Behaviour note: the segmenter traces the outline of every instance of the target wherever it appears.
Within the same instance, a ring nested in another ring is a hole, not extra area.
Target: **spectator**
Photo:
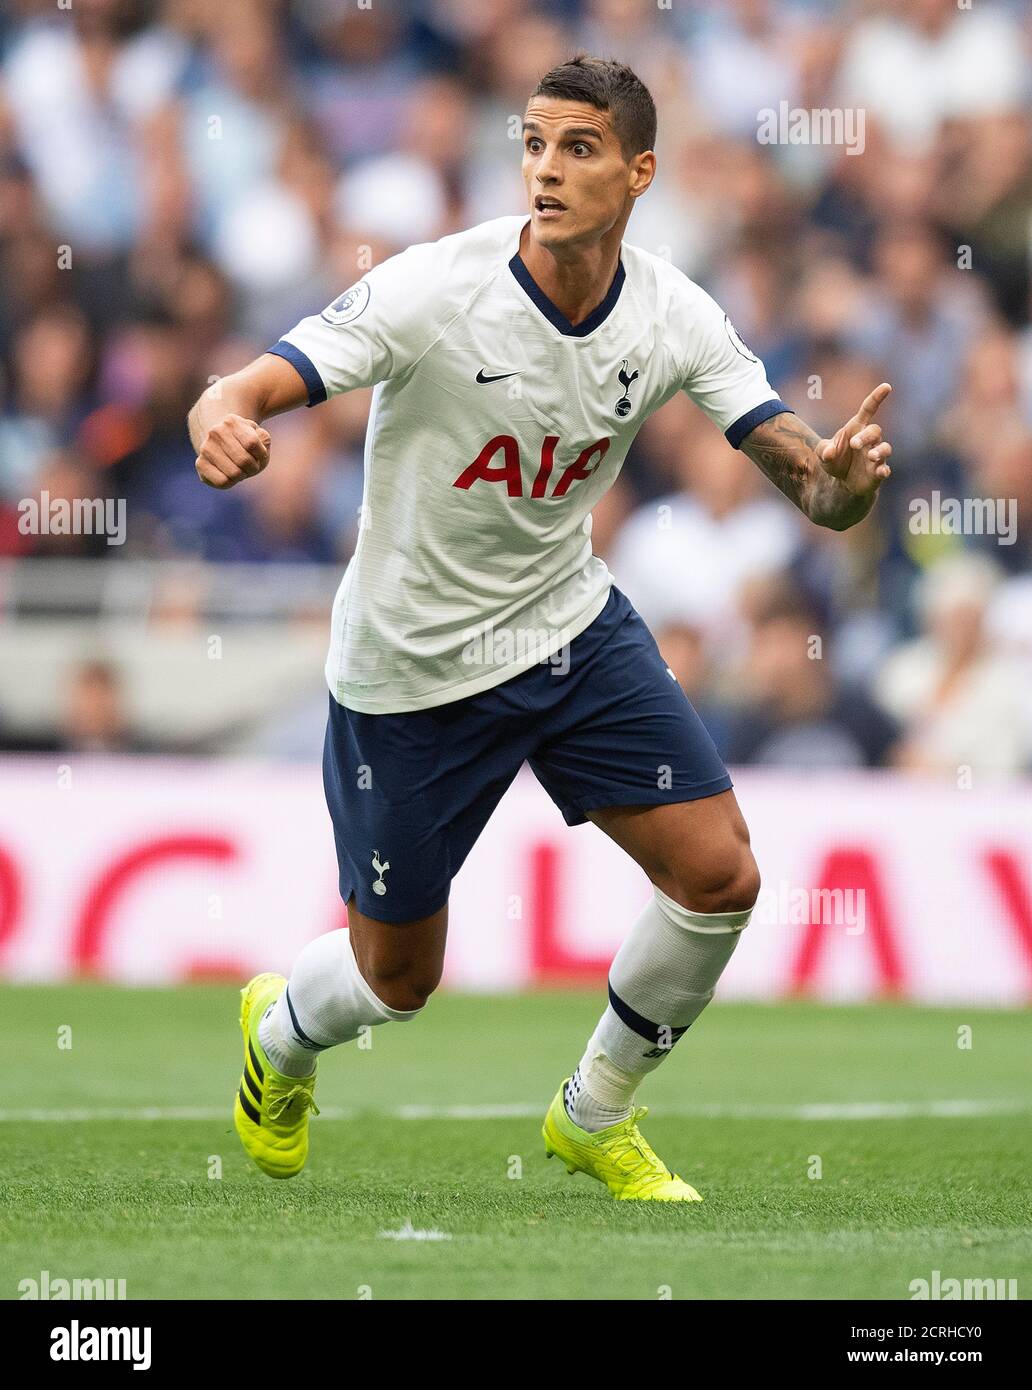
[[[1013,776],[1028,767],[1029,752],[1019,668],[995,646],[986,629],[986,613],[1000,578],[994,564],[982,557],[963,555],[944,559],[930,569],[918,588],[922,635],[889,655],[876,686],[881,705],[903,726],[904,735],[895,760],[899,766],[958,777],[966,772]]]
[[[882,228],[874,251],[879,286],[849,335],[853,350],[882,363],[895,392],[894,436],[904,454],[921,451],[941,436],[942,415],[961,385],[963,365],[970,342],[984,329],[989,315],[984,292],[956,269],[948,269],[941,237],[927,224]]]
[[[1004,11],[991,3],[962,9],[952,0],[908,0],[887,5],[854,27],[846,43],[838,86],[842,103],[863,108],[884,127],[894,143],[919,149],[936,141],[945,122],[1016,108],[1027,98],[1026,71],[1021,31]]]
[[[815,612],[799,604],[777,602],[759,614],[753,628],[745,674],[748,700],[732,721],[724,752],[728,762],[814,769],[832,767],[871,767],[884,765],[897,734],[895,722],[875,706],[863,692],[836,681]]]
[[[3,70],[6,99],[13,116],[19,150],[31,170],[53,227],[78,249],[99,255],[129,248],[144,222],[141,194],[147,183],[137,139],[141,126],[173,92],[186,63],[186,49],[173,33],[160,27],[141,28],[129,0],[80,0],[48,19],[27,22],[11,46]]]
[[[126,709],[124,693],[119,675],[115,667],[102,660],[89,660],[72,670],[68,679],[66,701],[62,712],[59,740],[60,751],[79,753],[137,753],[150,751],[150,745],[132,731]]]

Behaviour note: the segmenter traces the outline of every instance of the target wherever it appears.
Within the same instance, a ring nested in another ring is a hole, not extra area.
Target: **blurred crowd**
[[[965,769],[1011,775],[1032,770],[1032,10],[1017,0],[565,0],[219,0],[8,0],[0,14],[0,557],[55,556],[345,564],[356,540],[367,391],[276,421],[273,465],[257,483],[221,495],[197,483],[184,417],[206,382],[239,367],[394,251],[523,207],[518,118],[540,74],[577,49],[623,58],[651,85],[660,113],[659,180],[633,212],[627,239],[667,257],[718,298],[784,398],[822,434],[832,434],[880,379],[896,388],[882,414],[895,474],[868,523],[842,535],[814,529],[682,396],[643,428],[619,481],[595,513],[595,544],[645,618],[729,761],[785,766],[904,766],[964,778]],[[129,517],[126,545],[114,549],[100,537],[22,534],[18,502],[45,492],[52,498],[124,497]],[[863,146],[761,142],[757,122],[785,102],[789,109],[862,112]],[[103,727],[107,746],[133,747],[132,722],[119,707],[116,671],[80,671],[70,721]],[[1001,499],[962,525],[915,522],[915,500]]]

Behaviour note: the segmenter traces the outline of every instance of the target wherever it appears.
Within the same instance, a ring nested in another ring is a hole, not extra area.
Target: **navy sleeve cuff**
[[[748,434],[758,425],[778,413],[795,413],[779,399],[775,398],[762,403],[741,417],[725,430],[725,436],[732,447],[737,449]]]
[[[327,400],[327,392],[318,370],[308,356],[294,345],[285,340],[281,340],[267,350],[270,354],[280,356],[294,367],[304,382],[309,394],[307,405],[310,407]]]

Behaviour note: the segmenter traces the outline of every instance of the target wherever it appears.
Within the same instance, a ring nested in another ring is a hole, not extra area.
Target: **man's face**
[[[652,154],[634,156],[628,164],[612,125],[611,113],[583,103],[547,97],[532,97],[524,117],[524,143],[522,167],[535,239],[550,250],[599,241],[626,212],[630,199],[644,192],[652,178]]]

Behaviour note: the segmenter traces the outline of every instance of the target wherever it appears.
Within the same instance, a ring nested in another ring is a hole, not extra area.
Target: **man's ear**
[[[632,162],[632,181],[630,189],[631,196],[636,198],[642,195],[649,187],[655,176],[656,168],[656,158],[654,152],[646,151],[636,156]]]

